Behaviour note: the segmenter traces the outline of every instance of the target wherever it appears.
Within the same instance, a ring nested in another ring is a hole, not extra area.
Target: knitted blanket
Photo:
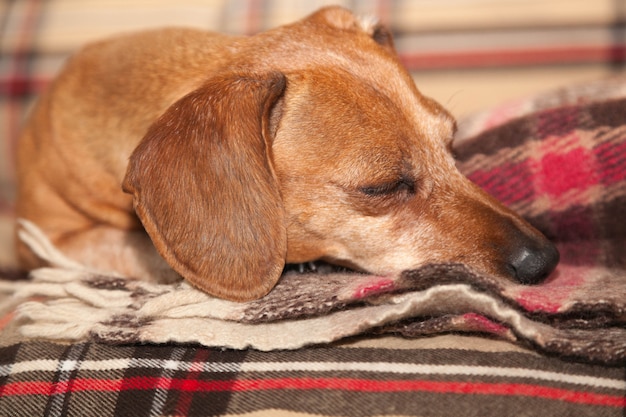
[[[93,271],[66,258],[52,246],[34,224],[22,220],[18,235],[53,266],[33,271],[31,281],[12,284],[13,302],[19,304],[17,318],[21,334],[32,337],[69,340],[93,340],[111,344],[180,342],[239,349],[252,348],[261,350],[294,349],[311,344],[323,344],[360,334],[398,333],[410,338],[447,332],[472,332],[517,342],[544,352],[580,360],[622,365],[626,359],[626,100],[614,100],[549,109],[519,118],[459,143],[456,150],[459,167],[467,176],[525,217],[557,243],[563,261],[545,283],[535,286],[524,286],[476,272],[461,264],[431,264],[391,277],[372,276],[312,265],[287,269],[276,288],[263,299],[241,304],[212,298],[183,282],[169,285],[149,284],[101,271]]]

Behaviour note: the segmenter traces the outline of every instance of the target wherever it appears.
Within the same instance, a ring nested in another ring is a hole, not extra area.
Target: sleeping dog
[[[558,251],[543,235],[461,175],[450,152],[456,121],[441,105],[421,94],[397,56],[389,30],[370,19],[359,19],[344,9],[331,6],[293,24],[248,37],[234,37],[190,29],[164,29],[124,35],[89,45],[72,58],[37,104],[19,142],[17,216],[35,222],[64,254],[89,266],[142,279],[169,281],[183,277],[201,290],[221,298],[242,301],[263,297],[277,283],[285,264],[321,260],[371,274],[387,275],[433,262],[460,262],[482,272],[525,283],[540,283],[558,263]],[[18,243],[19,259],[25,268],[36,268],[42,263],[25,245]]]

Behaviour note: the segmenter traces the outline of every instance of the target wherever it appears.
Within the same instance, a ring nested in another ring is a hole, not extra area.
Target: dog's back
[[[236,38],[192,29],[171,28],[123,35],[88,45],[70,59],[49,90],[39,99],[20,138],[17,158],[18,176],[17,216],[34,220],[54,241],[69,231],[80,230],[99,223],[123,229],[137,229],[141,226],[132,209],[132,197],[122,191],[121,184],[130,155],[154,120],[176,100],[202,83],[228,56],[227,47]],[[40,263],[20,242],[18,251],[23,267],[32,268]]]

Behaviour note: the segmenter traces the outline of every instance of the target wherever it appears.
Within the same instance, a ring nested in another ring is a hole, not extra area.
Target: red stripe
[[[17,99],[41,93],[50,84],[52,76],[49,77],[45,76],[37,76],[15,75],[15,76],[0,78],[0,93],[10,99]]]
[[[188,415],[191,407],[194,396],[194,391],[198,390],[193,388],[198,380],[196,379],[202,375],[202,364],[208,361],[211,351],[207,349],[198,349],[193,359],[191,368],[188,372],[186,378],[183,383],[186,389],[182,389],[178,399],[176,410],[181,415]]]
[[[258,33],[262,30],[262,23],[264,0],[248,0],[246,8],[247,12],[245,16],[245,23],[244,34],[251,35]]]
[[[29,395],[49,395],[53,392],[62,393],[64,388],[73,392],[90,391],[107,392],[125,390],[149,390],[160,388],[189,392],[212,392],[227,391],[236,392],[282,390],[332,390],[375,393],[394,392],[422,392],[485,395],[516,396],[531,397],[582,404],[616,407],[626,407],[626,399],[623,395],[618,396],[563,389],[528,384],[418,381],[406,381],[402,380],[380,381],[357,379],[327,378],[286,378],[230,381],[206,381],[149,377],[137,377],[124,380],[111,380],[77,379],[70,384],[57,384],[56,388],[52,382],[19,382],[6,384],[4,396]]]
[[[421,69],[436,69],[452,67],[478,67],[528,65],[573,63],[588,62],[623,62],[626,57],[626,45],[610,46],[601,45],[593,46],[571,46],[565,45],[560,47],[511,50],[464,51],[448,52],[401,53],[400,57],[403,64],[412,70]]]

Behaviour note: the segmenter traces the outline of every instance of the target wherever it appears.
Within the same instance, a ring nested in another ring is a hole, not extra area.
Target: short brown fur
[[[95,268],[112,270],[142,279],[175,280],[180,275],[211,295],[240,301],[263,297],[277,282],[285,264],[321,259],[375,274],[389,274],[430,262],[465,262],[476,269],[510,278],[510,252],[524,240],[545,248],[550,245],[540,233],[457,172],[449,149],[456,124],[450,114],[434,101],[421,95],[396,55],[390,33],[380,25],[367,25],[342,8],[326,8],[301,21],[250,37],[231,37],[188,29],[167,29],[124,35],[88,46],[74,56],[35,108],[18,146],[19,182],[17,216],[35,222],[65,254]],[[20,242],[18,252],[23,266],[33,269],[43,263]]]

